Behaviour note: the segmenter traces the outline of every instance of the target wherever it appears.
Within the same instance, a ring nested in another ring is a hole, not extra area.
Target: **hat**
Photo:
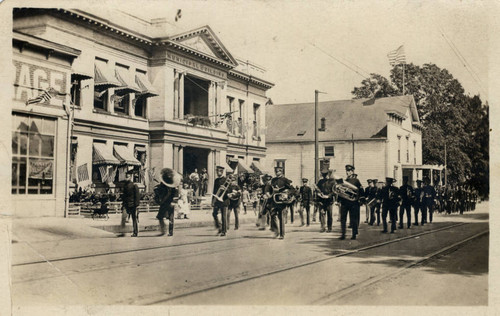
[[[283,170],[283,167],[279,166],[278,166],[274,167],[275,172],[276,171],[279,170]]]
[[[378,181],[378,179],[372,179],[373,184],[374,183],[377,183]]]
[[[306,178],[302,178],[303,183],[304,182],[308,182],[308,179]]]
[[[223,166],[218,165],[217,167],[216,165],[216,169],[220,169],[223,170],[226,168]]]
[[[420,180],[416,180],[416,183],[422,183],[423,181],[419,179]]]
[[[264,174],[263,177],[264,180],[268,179],[266,180],[272,179],[272,176],[268,174]]]
[[[367,179],[368,184],[369,183],[372,183],[373,182],[372,179]]]
[[[345,167],[346,171],[348,171],[355,170],[354,166],[350,165],[346,165]]]
[[[161,182],[167,186],[170,187],[178,187],[182,179],[181,175],[172,169],[168,168],[165,168],[161,170]]]
[[[390,177],[386,177],[386,182],[387,184],[391,184],[396,182],[396,179]]]

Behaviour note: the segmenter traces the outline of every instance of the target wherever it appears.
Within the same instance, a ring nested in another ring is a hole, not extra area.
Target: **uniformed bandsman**
[[[414,191],[415,196],[414,203],[414,210],[415,220],[414,225],[417,226],[419,225],[418,215],[420,210],[422,221],[424,220],[423,211],[422,212],[423,195],[422,184],[422,180],[416,180],[417,186]]]
[[[383,187],[384,187],[385,183],[382,181],[379,182],[378,179],[372,179],[372,181],[375,185],[376,190],[375,191],[375,199],[376,197],[374,208],[374,212],[377,218],[377,226],[379,226],[381,222],[381,213],[382,195],[381,195]],[[373,224],[375,220],[375,218],[374,217],[372,223]]]
[[[258,217],[258,222],[259,230],[265,230],[266,224],[269,223],[271,204],[269,200],[272,194],[267,192],[272,192],[271,182],[272,176],[268,174],[264,174],[262,178],[263,183],[260,189],[261,193],[260,198],[260,207]]]
[[[313,197],[312,193],[312,189],[308,186],[308,179],[303,177],[302,181],[303,185],[300,187],[299,192],[299,199],[301,204],[299,210],[299,212],[301,220],[301,226],[304,226],[304,209],[306,212],[306,225],[309,226],[310,224],[310,205]]]
[[[228,200],[227,191],[221,196],[219,196],[220,200],[215,197],[220,187],[226,184],[226,179],[223,175],[224,171],[224,166],[217,166],[216,169],[217,178],[214,181],[213,195],[212,201],[213,211],[212,215],[213,215],[215,227],[218,229],[220,236],[226,236],[227,228],[226,222],[227,220],[227,216],[226,212],[228,204]],[[221,215],[221,220],[222,224],[220,224],[218,218],[219,211]]]
[[[408,184],[408,177],[404,176],[403,179],[403,184],[400,188],[401,206],[400,205],[399,217],[400,221],[399,224],[399,228],[402,229],[403,227],[403,221],[404,213],[406,210],[407,220],[407,228],[411,228],[411,205],[413,201],[414,195],[414,190],[412,186]]]
[[[399,195],[399,191],[397,187],[393,186],[393,184],[396,180],[390,177],[386,177],[386,184],[381,193],[382,197],[382,207],[383,233],[387,233],[388,231],[387,218],[387,214],[389,214],[391,223],[391,233],[394,233],[396,230],[397,214],[397,210],[399,203],[400,199]]]
[[[436,192],[434,188],[430,183],[430,178],[425,176],[424,181],[424,186],[422,189],[423,193],[422,210],[422,214],[423,220],[421,224],[423,225],[428,222],[427,221],[427,214],[429,217],[429,223],[432,223],[433,218],[434,206],[434,201],[436,194]]]
[[[320,232],[325,232],[328,228],[328,232],[332,232],[332,227],[333,223],[332,212],[333,195],[331,182],[327,177],[329,172],[326,168],[321,171],[322,180],[321,178],[316,185],[317,189],[317,195],[319,210],[319,217],[321,225],[321,229]]]
[[[239,214],[242,195],[242,190],[235,175],[232,174],[228,176],[231,182],[229,185],[227,192],[228,199],[229,201],[227,215],[227,228],[229,231],[230,225],[231,212],[234,212],[235,222],[235,230],[239,230]]]
[[[355,240],[358,233],[358,226],[360,214],[360,209],[359,200],[353,201],[348,200],[339,196],[339,201],[341,205],[340,211],[341,213],[341,240],[345,239],[346,232],[346,228],[347,214],[349,214],[350,220],[352,227],[352,235],[351,239]],[[363,195],[363,190],[362,186],[360,182],[357,178],[353,176],[355,168],[351,165],[347,165],[345,166],[347,176],[346,181],[355,186],[358,190],[359,197]]]
[[[273,198],[271,201],[271,224],[276,236],[280,239],[284,239],[285,233],[285,226],[284,211],[288,205],[284,204],[276,203]],[[275,172],[276,176],[271,180],[272,191],[266,186],[266,193],[274,194],[276,193],[285,192],[288,190],[293,190],[291,183],[291,181],[283,176],[283,167],[275,167]]]

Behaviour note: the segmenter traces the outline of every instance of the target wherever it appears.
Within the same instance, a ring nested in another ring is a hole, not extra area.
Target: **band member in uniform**
[[[293,190],[291,183],[291,181],[283,176],[283,167],[275,167],[275,172],[276,176],[271,180],[271,188],[266,186],[265,193],[273,195],[271,202],[271,224],[277,238],[279,235],[279,239],[284,239],[285,233],[285,225],[284,212],[288,204],[277,203],[274,198],[274,194],[285,192],[288,190]]]
[[[301,220],[301,226],[304,226],[304,208],[306,212],[306,225],[309,226],[310,224],[310,205],[313,197],[311,188],[307,185],[308,181],[307,177],[302,179],[303,185],[300,187],[299,192],[299,198],[301,205],[299,209],[300,216]]]
[[[382,197],[381,193],[385,183],[382,181],[379,182],[378,179],[372,179],[372,181],[375,185],[376,189],[375,194],[375,199],[376,197],[374,208],[374,212],[377,218],[377,226],[379,226],[381,222],[381,213]]]
[[[368,188],[365,191],[365,195],[367,203],[366,204],[366,210],[368,222],[369,225],[373,225],[373,224],[375,220],[375,214],[376,194],[377,188],[375,187],[375,183],[372,178],[367,180],[368,184]]]
[[[270,215],[271,204],[269,200],[272,195],[264,192],[272,192],[271,182],[272,176],[265,174],[262,178],[263,185],[261,185],[259,198],[260,200],[260,207],[258,215],[258,221],[257,225],[259,228],[259,230],[265,230],[266,225],[268,222],[268,218]]]
[[[123,188],[122,201],[122,213],[121,224],[120,228],[121,232],[117,235],[120,237],[124,236],[125,225],[127,217],[127,214],[131,216],[133,221],[133,233],[130,237],[137,237],[138,233],[138,219],[137,208],[139,204],[141,196],[138,186],[132,182],[134,172],[135,171],[131,170],[126,172],[126,176],[125,183]]]
[[[224,171],[224,167],[220,166],[216,166],[216,171],[217,177],[214,181],[213,196],[212,200],[213,214],[214,222],[215,226],[219,231],[220,236],[225,236],[227,231],[227,224],[226,226],[227,216],[226,212],[228,204],[227,189],[222,195],[221,193],[225,189],[220,187],[224,186],[228,186],[230,184],[226,182],[226,177],[223,176]],[[218,216],[219,211],[220,212],[222,225],[219,223]],[[219,199],[216,196],[219,190],[221,188]]]
[[[321,178],[316,185],[317,189],[317,195],[319,210],[319,215],[321,226],[320,232],[325,232],[327,227],[328,232],[332,232],[333,219],[332,216],[332,207],[333,199],[332,184],[327,177],[329,172],[327,169],[321,171],[322,180]]]
[[[424,181],[424,186],[422,190],[423,192],[422,213],[423,217],[422,225],[427,222],[427,214],[429,214],[429,223],[432,223],[433,218],[434,206],[434,201],[436,193],[434,188],[430,183],[430,178],[425,176]]]
[[[174,214],[175,209],[173,203],[179,196],[179,191],[178,189],[182,179],[181,175],[172,169],[168,168],[164,168],[161,172],[161,182],[154,188],[155,200],[159,205],[160,207],[156,218],[159,220],[160,228],[161,231],[160,236],[165,235],[166,229],[163,218],[166,217],[169,219],[169,229],[168,236],[173,236],[174,222]]]
[[[346,199],[339,196],[339,201],[341,205],[340,209],[341,215],[341,229],[342,233],[340,238],[341,240],[345,239],[346,232],[346,228],[347,214],[349,214],[350,220],[352,227],[352,235],[351,239],[355,240],[358,233],[358,228],[360,208],[359,201],[351,201]],[[351,165],[347,165],[345,166],[347,176],[346,181],[353,185],[357,187],[359,196],[363,194],[362,186],[359,180],[353,176],[355,168]]]
[[[242,193],[242,192],[235,175],[229,175],[228,177],[231,182],[229,185],[227,192],[228,199],[229,201],[227,215],[227,229],[231,228],[230,227],[230,220],[232,211],[234,211],[235,221],[235,230],[239,230],[239,215]]]
[[[389,212],[391,224],[391,233],[394,233],[396,230],[397,214],[397,210],[400,200],[399,195],[398,188],[392,185],[396,180],[390,177],[386,177],[386,184],[381,193],[382,197],[382,214],[383,226],[384,228],[382,232],[387,233],[388,226],[387,223],[387,215]]]
[[[402,202],[400,207],[399,216],[400,220],[399,224],[399,228],[402,229],[403,227],[403,219],[404,213],[406,210],[407,220],[407,228],[411,228],[411,205],[413,201],[414,195],[414,190],[412,186],[408,184],[408,177],[404,176],[403,179],[403,185],[401,186],[399,191]]]
[[[422,180],[416,180],[417,186],[418,187],[414,189],[415,200],[414,198],[414,210],[415,220],[414,225],[417,226],[419,225],[418,216],[419,211],[420,211],[422,219],[422,223],[424,221],[423,208],[422,204],[423,202],[423,192],[421,184],[422,184]]]

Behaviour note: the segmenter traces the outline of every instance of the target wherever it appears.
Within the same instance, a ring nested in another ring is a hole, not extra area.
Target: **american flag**
[[[404,47],[402,44],[399,48],[393,51],[389,52],[387,56],[388,56],[390,65],[392,66],[400,64],[406,64],[406,59],[405,54]]]
[[[79,166],[77,170],[78,174],[78,182],[80,182],[84,181],[89,180],[89,178],[87,164],[82,164],[84,165]]]
[[[43,92],[39,95],[36,97],[32,99],[28,99],[26,102],[26,105],[32,104],[41,103],[48,101],[52,98],[51,91],[43,90]]]
[[[101,175],[101,180],[103,183],[107,182],[108,176],[108,169],[106,165],[102,165],[98,167]]]

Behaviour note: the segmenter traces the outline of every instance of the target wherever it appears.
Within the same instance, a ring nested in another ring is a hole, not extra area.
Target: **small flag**
[[[114,94],[110,97],[111,102],[113,102],[114,104],[114,102],[118,103],[122,101],[125,96],[126,95],[121,96]]]
[[[387,56],[388,56],[390,65],[392,66],[400,64],[406,64],[406,59],[403,45],[402,44],[399,48],[393,51],[389,52]]]
[[[77,170],[78,174],[78,182],[86,181],[90,179],[89,178],[87,164],[82,164],[84,165],[79,166]]]
[[[117,167],[112,165],[109,165],[108,168],[108,178],[109,182],[113,182],[115,178],[117,170]]]
[[[48,101],[52,98],[52,96],[49,91],[45,90],[43,90],[43,92],[41,94],[34,98],[26,101],[26,105],[32,104],[41,103]]]
[[[177,22],[182,16],[182,14],[181,9],[178,9],[175,17],[175,21]]]

